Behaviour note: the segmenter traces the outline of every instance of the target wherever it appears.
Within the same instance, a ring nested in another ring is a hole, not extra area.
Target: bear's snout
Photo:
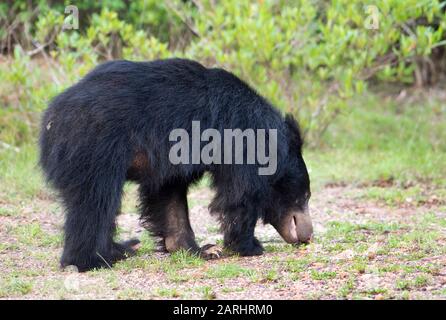
[[[306,243],[310,241],[312,237],[313,233],[313,228],[311,218],[307,209],[303,211],[293,211],[284,216],[279,224],[273,225],[284,240],[288,243],[294,244],[301,243]]]

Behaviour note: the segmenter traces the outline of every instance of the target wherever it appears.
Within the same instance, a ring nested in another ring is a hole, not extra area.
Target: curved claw
[[[214,244],[207,244],[201,248],[199,253],[202,258],[208,260],[217,259],[222,257],[223,255],[223,249],[218,246]]]

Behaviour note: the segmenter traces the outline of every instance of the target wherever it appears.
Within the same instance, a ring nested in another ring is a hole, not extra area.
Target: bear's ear
[[[288,131],[288,138],[292,146],[294,146],[301,150],[303,143],[303,141],[299,125],[292,115],[288,113],[285,117],[285,123],[287,127]]]

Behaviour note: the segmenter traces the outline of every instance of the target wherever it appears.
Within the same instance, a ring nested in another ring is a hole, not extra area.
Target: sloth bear
[[[290,115],[284,117],[265,99],[232,73],[218,68],[207,68],[194,61],[177,58],[147,62],[111,61],[98,66],[80,81],[53,99],[43,116],[40,137],[40,164],[50,184],[57,190],[66,210],[64,248],[61,260],[62,267],[75,264],[80,272],[107,266],[134,253],[138,239],[119,243],[114,241],[115,219],[120,210],[122,192],[126,179],[138,183],[141,205],[140,211],[142,222],[154,236],[158,236],[167,252],[184,249],[210,259],[220,254],[212,245],[198,247],[188,217],[187,193],[189,186],[200,179],[206,171],[210,176],[216,194],[209,207],[211,212],[217,214],[224,234],[224,247],[243,256],[261,255],[264,249],[254,235],[255,226],[259,219],[274,226],[287,243],[308,242],[312,235],[312,224],[308,212],[308,202],[310,195],[310,181],[302,155],[302,140],[298,125]],[[189,155],[181,156],[184,161],[172,161],[172,148],[177,141],[171,136],[174,130],[193,135],[193,126],[198,122],[200,130],[211,129],[222,135],[227,129],[240,130],[230,137],[246,143],[238,150],[228,146],[231,141],[224,141],[224,150],[213,148],[213,161],[197,161],[197,154],[206,142],[218,144],[217,135],[199,138],[182,144],[182,152],[192,150],[191,161]],[[259,167],[264,169],[265,161],[257,160],[245,163],[230,160],[244,152],[241,159],[247,162],[250,135],[255,130],[264,132],[263,147],[270,146],[269,159],[275,162],[270,173],[260,174]],[[224,162],[218,159],[219,155],[224,157]]]

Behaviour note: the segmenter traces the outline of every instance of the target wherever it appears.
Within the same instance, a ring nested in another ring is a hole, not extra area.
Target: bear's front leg
[[[224,247],[243,256],[254,256],[263,254],[263,248],[260,242],[255,238],[254,233],[258,217],[256,213],[246,209],[246,208],[241,207],[235,210],[232,210],[228,213],[221,214],[220,219],[222,225],[222,229],[224,233]]]

